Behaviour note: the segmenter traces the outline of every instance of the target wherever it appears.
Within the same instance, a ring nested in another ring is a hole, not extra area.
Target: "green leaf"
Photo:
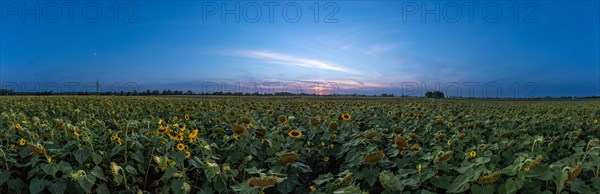
[[[430,180],[430,181],[435,187],[443,189],[448,189],[451,183],[450,181],[451,179],[450,177],[443,175],[439,177],[432,177]]]
[[[167,182],[173,175],[176,171],[176,169],[172,167],[168,167],[170,168],[167,168],[165,172],[161,178],[160,180],[164,182]]]
[[[92,160],[95,165],[99,165],[102,161],[102,156],[101,156],[98,154],[92,154]]]
[[[316,185],[320,185],[327,182],[331,180],[333,180],[333,174],[329,173],[325,174],[322,174],[318,176],[318,178],[313,181]]]
[[[107,184],[101,183],[103,184],[99,185],[95,191],[97,194],[101,194],[110,193],[110,191],[106,185]]]
[[[245,171],[249,174],[258,174],[262,172],[263,171],[265,170],[263,169],[257,169],[256,167],[252,167],[250,168],[246,168]]]
[[[30,184],[29,187],[30,193],[38,193],[44,190],[45,186],[46,188],[47,181],[41,179],[35,178],[31,180],[29,184]]]
[[[85,148],[80,149],[74,153],[75,157],[76,160],[81,164],[85,162],[90,158],[91,154],[91,152],[89,148],[87,147],[83,147]]]
[[[96,177],[90,174],[86,174],[88,175],[84,175],[80,178],[77,181],[79,185],[82,188],[87,192],[89,193],[92,192],[92,188],[94,185],[96,178]]]
[[[8,182],[8,186],[12,191],[16,191],[17,193],[21,193],[22,190],[25,184],[24,183],[20,178],[15,178],[17,179],[10,179]]]
[[[312,169],[307,165],[300,162],[295,162],[293,163],[292,164],[292,168],[293,166],[296,170],[297,169],[301,170],[301,172],[306,173],[312,172]]]
[[[483,185],[473,184],[471,187],[471,193],[478,194],[493,194],[495,190],[492,185]]]
[[[56,194],[61,194],[65,193],[67,185],[66,183],[62,182],[54,182],[48,185],[48,189],[49,189],[51,193]]]
[[[544,167],[534,168],[531,172],[530,170],[530,174],[534,175],[535,178],[540,180],[547,181],[552,179],[552,169],[548,166],[542,166]]]
[[[514,178],[509,178],[505,183],[500,186],[499,191],[499,192],[503,194],[507,194],[516,193],[517,189],[517,183],[512,179]]]
[[[598,177],[592,177],[591,179],[592,185],[591,183],[592,187],[593,187],[598,191],[600,192],[600,178]]]
[[[363,168],[361,172],[362,178],[363,176],[366,182],[371,186],[373,186],[374,185],[376,181],[379,176],[379,170],[375,168]]]
[[[393,176],[395,175],[391,172],[386,170],[382,172],[381,172],[379,176],[379,180],[383,188],[387,190],[394,191],[401,191],[404,187],[404,185],[398,177],[399,176]]]
[[[559,169],[556,169],[553,174],[554,178],[554,181],[557,188],[556,191],[556,193],[560,193],[564,188],[567,178],[568,180],[568,176],[567,172],[564,172]]]
[[[96,166],[92,169],[91,174],[104,181],[107,181],[105,176],[102,170],[99,166]]]
[[[41,167],[43,171],[47,174],[52,176],[55,177],[55,175],[58,171],[59,170],[57,166],[57,164],[41,164]]]
[[[171,190],[176,194],[182,194],[186,193],[183,191],[185,191],[183,185],[184,187],[184,180],[182,179],[175,179],[177,180],[173,180],[171,184]]]
[[[281,183],[277,184],[277,190],[280,192],[285,194],[288,193],[292,192],[296,185],[299,185],[299,181],[297,176],[292,176],[282,181]]]
[[[133,166],[127,165],[125,169],[127,172],[128,173],[133,175],[137,175],[138,174],[137,171]]]
[[[569,186],[571,190],[571,191],[581,193],[593,193],[592,188],[591,190],[590,186],[586,185],[581,179],[577,178],[570,181],[569,182]]]
[[[0,185],[4,185],[5,182],[8,181],[8,180],[10,176],[10,171],[6,171],[2,170],[0,172]]]
[[[232,190],[236,193],[243,194],[257,194],[260,192],[259,187],[250,187],[247,181],[246,181],[239,184],[231,186]],[[209,190],[211,192],[205,192],[208,193],[215,193]],[[204,193],[204,190],[203,191]]]
[[[474,170],[471,168],[464,173],[457,176],[449,186],[447,192],[452,193],[458,193],[463,192],[469,189],[470,185],[468,182],[473,178],[474,174]]]

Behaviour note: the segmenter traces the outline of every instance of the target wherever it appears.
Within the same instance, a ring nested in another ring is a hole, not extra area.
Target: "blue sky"
[[[121,2],[117,5],[110,1],[82,2],[75,6],[61,2],[55,3],[39,2],[39,22],[35,21],[35,2],[2,1],[0,6],[0,77],[3,88],[29,91],[51,89],[48,84],[65,92],[76,81],[75,90],[84,90],[87,83],[99,80],[103,83],[103,90],[113,90],[132,85],[141,90],[152,89],[191,89],[197,92],[216,90],[245,91],[282,91],[291,85],[300,87],[305,93],[354,93],[375,94],[386,93],[419,95],[429,90],[441,90],[450,95],[490,97],[579,96],[600,95],[599,1],[543,1],[523,2],[489,1],[474,2],[468,1],[349,1],[345,2],[307,1],[271,2],[247,1],[208,2],[196,1],[181,1]],[[96,18],[97,10],[101,10],[101,18]],[[70,7],[75,11],[69,16]]]

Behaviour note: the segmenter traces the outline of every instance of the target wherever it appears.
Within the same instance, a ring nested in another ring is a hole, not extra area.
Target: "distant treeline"
[[[279,92],[273,93],[261,93],[223,92],[222,91],[206,93],[202,92],[198,93],[189,90],[185,92],[180,90],[148,90],[140,92],[136,91],[126,91],[114,92],[110,91],[102,92],[56,92],[52,91],[30,92],[19,92],[12,90],[0,89],[0,96],[41,96],[64,95],[77,95],[84,96],[89,95],[112,96],[156,96],[167,95],[172,96],[183,95],[199,95],[232,96],[347,96],[370,97],[395,97],[394,94],[383,93],[379,95],[351,94],[334,94],[322,95],[302,93]],[[402,95],[396,97],[409,97],[446,98],[456,99],[469,98],[467,97],[460,97],[456,96],[444,97],[444,93],[437,91],[430,91],[425,94],[425,96],[410,96]],[[553,97],[548,96],[544,97],[526,98],[529,99],[598,99],[600,96],[574,97],[573,96]],[[500,99],[498,98],[484,98],[487,99]],[[513,99],[511,98],[501,98],[504,99]]]

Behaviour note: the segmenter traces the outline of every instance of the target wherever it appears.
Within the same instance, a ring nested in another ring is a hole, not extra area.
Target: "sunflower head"
[[[282,155],[279,160],[280,162],[280,163],[284,164],[288,164],[292,163],[297,160],[299,156],[297,155],[299,154],[293,153],[289,153]]]
[[[363,134],[363,138],[367,139],[365,140],[370,140],[374,138],[379,135],[379,132],[377,131],[373,131],[368,133]]]
[[[495,183],[497,181],[498,181],[501,176],[501,173],[495,172],[497,173],[494,173],[481,177],[478,181],[479,184],[484,185]]]
[[[238,135],[246,132],[247,129],[245,127],[237,125],[233,125],[232,128],[233,133],[238,134]]]
[[[161,125],[161,127],[160,125],[157,131],[158,133],[162,133],[166,132],[168,128]]]
[[[337,122],[331,122],[329,126],[330,129],[332,130],[336,130],[338,127],[339,126]]]
[[[363,159],[365,163],[370,164],[374,164],[383,159],[385,155],[383,152],[376,152],[369,154],[364,157]]]
[[[283,115],[281,115],[278,117],[278,121],[281,123],[285,123],[287,121],[287,117]]]
[[[185,152],[185,157],[188,158],[192,157],[191,156],[191,153],[188,151]]]
[[[259,187],[267,187],[279,182],[279,179],[275,178],[270,178],[252,177],[248,182],[249,186],[252,187],[258,186]]]
[[[405,138],[401,136],[397,136],[395,137],[394,138],[394,142],[397,147],[405,149],[407,146],[407,142]]]
[[[213,133],[218,134],[222,133],[224,130],[223,128],[214,128],[213,131]]]
[[[345,114],[341,114],[343,115],[341,116],[343,120],[347,121],[351,119],[351,115],[347,113],[343,113]]]
[[[473,151],[470,152],[470,156],[471,158],[475,158],[477,156],[477,152],[473,150]]]
[[[317,119],[313,118],[310,118],[309,120],[310,124],[314,126],[318,126],[320,123]]]
[[[22,146],[26,145],[26,140],[22,138],[19,140],[19,145]]]
[[[414,144],[411,148],[411,149],[414,153],[418,153],[422,150],[420,146],[418,144]]]
[[[255,131],[255,135],[260,138],[263,139],[264,139],[267,134],[268,130],[267,132],[267,129],[263,128],[259,128]]]
[[[180,143],[178,145],[177,143],[177,148],[179,151],[183,151],[181,150],[185,149],[185,145]]]
[[[15,125],[16,130],[17,129],[21,129],[21,125],[18,123],[16,124]]]
[[[34,134],[33,133],[32,138],[36,139],[34,138],[39,138],[39,136],[36,132],[36,134]]]
[[[294,130],[296,129],[292,130],[288,133],[289,136],[293,138],[298,139],[301,137],[302,137],[302,132],[298,130]]]

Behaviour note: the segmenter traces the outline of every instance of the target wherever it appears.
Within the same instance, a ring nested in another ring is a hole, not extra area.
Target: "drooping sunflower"
[[[296,129],[292,130],[288,133],[289,136],[293,138],[298,139],[301,137],[302,137],[302,132],[298,130],[294,130]]]
[[[233,125],[232,128],[233,133],[238,134],[238,135],[246,132],[248,130],[245,127],[237,125]]]
[[[292,163],[297,160],[299,156],[297,155],[299,154],[293,153],[288,153],[283,155],[282,155],[279,160],[282,164],[288,164]]]
[[[317,119],[313,118],[310,118],[309,120],[310,124],[314,126],[318,126],[320,123]]]
[[[347,121],[351,119],[351,115],[348,113],[343,113],[345,114],[341,114],[343,115],[341,116],[343,120]]]
[[[385,155],[383,152],[376,152],[369,154],[364,157],[363,159],[365,163],[370,164],[374,164],[383,159]]]

